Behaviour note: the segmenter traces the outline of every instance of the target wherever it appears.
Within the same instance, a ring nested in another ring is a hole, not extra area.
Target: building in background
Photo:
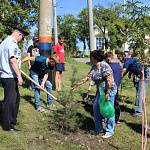
[[[101,32],[99,28],[95,25],[94,28],[94,41],[96,49],[100,49],[98,50],[103,49],[105,50],[105,41],[104,37],[103,37]],[[108,32],[106,29],[106,37],[108,40],[109,42]]]

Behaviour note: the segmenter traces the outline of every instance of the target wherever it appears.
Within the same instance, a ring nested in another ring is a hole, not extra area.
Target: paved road
[[[89,63],[90,62],[90,58],[72,58],[78,62]]]

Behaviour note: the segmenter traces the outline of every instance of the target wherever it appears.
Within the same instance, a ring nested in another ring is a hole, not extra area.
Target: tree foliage
[[[111,44],[109,43],[113,40],[115,43],[115,38],[113,37],[113,33],[115,36],[117,31],[115,25],[115,23],[117,22],[116,20],[120,18],[117,17],[117,13],[111,8],[107,8],[105,9],[104,7],[97,5],[99,6],[95,7],[94,12],[94,22],[96,26],[100,31],[101,36],[105,39],[105,48],[108,49],[108,48]]]
[[[32,26],[36,24],[37,22],[38,9],[37,8],[39,7],[38,0],[0,0],[0,21],[1,19],[0,26],[0,35],[2,38],[6,36],[8,34],[10,34],[10,30],[12,30],[12,28],[19,27],[24,29],[25,30],[29,30]]]
[[[86,48],[86,42],[89,43],[89,30],[88,15],[88,9],[84,9],[79,13],[78,17],[77,28],[78,32],[77,36],[80,41],[83,42],[84,47],[83,48],[84,51]]]
[[[126,4],[126,17],[128,20],[128,24],[126,24],[127,30],[126,29],[126,34],[128,38],[128,40],[130,44],[130,48],[133,48],[135,50],[144,50],[147,46],[147,42],[146,44],[145,37],[146,35],[150,35],[150,29],[149,31],[150,23],[150,18],[149,14],[150,12],[150,8],[146,6],[144,6],[142,2],[134,0],[128,0]]]
[[[127,42],[130,44],[130,48],[137,50],[141,49],[145,49],[148,45],[145,41],[145,36],[150,35],[150,29],[149,31],[150,22],[150,18],[149,14],[150,12],[150,8],[143,5],[143,3],[137,0],[127,0],[125,5],[119,4],[119,3],[111,5],[111,6],[106,8],[99,5],[94,7],[94,27],[98,28],[99,32],[99,35],[105,39],[105,43],[104,47],[112,49],[117,48],[122,48],[124,43]],[[16,27],[20,27],[26,30],[30,30],[34,25],[37,25],[38,21],[39,0],[0,0],[0,35],[1,39],[5,37],[8,33],[9,34],[11,29]],[[77,18],[70,14],[62,17],[60,16],[57,17],[58,21],[59,33],[63,34],[65,38],[66,48],[68,51],[77,49],[76,45],[78,40],[83,43],[84,47],[83,49],[85,50],[87,45],[86,43],[89,43],[89,34],[88,13],[88,9],[86,8],[80,11]]]
[[[65,38],[66,50],[70,51],[72,50],[76,50],[77,36],[77,27],[76,29],[77,24],[77,20],[73,15],[69,14],[63,17],[59,17],[58,26],[60,31],[60,35],[61,33]]]

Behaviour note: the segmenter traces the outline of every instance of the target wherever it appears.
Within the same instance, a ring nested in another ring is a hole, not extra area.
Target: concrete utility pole
[[[56,0],[53,0],[53,10],[55,11],[53,11],[54,25],[54,30],[55,44],[59,43],[58,42],[58,34],[57,21],[56,7]]]
[[[90,40],[90,51],[92,51],[97,48],[96,47],[94,36],[93,22],[93,11],[92,0],[88,0],[88,5],[89,19],[89,26]]]
[[[52,49],[52,11],[53,9],[52,0],[40,0],[40,10],[39,27],[39,48],[42,53],[42,55],[48,55],[48,57],[51,53]],[[55,77],[55,73],[54,71],[50,71],[49,73],[50,79],[49,79],[51,82],[53,86],[53,89],[55,89],[55,83],[54,81]]]
[[[124,0],[123,5],[124,3],[124,13],[125,11],[126,0]]]
[[[39,47],[40,51],[43,51],[45,55],[46,53],[50,54],[52,47],[52,0],[40,0],[40,11],[39,26]]]

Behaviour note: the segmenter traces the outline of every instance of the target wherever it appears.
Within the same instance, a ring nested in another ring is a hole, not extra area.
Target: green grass
[[[115,133],[113,137],[106,140],[104,140],[99,136],[91,135],[83,130],[80,129],[75,131],[75,132],[64,134],[56,129],[53,123],[54,119],[54,112],[44,114],[36,112],[33,106],[34,102],[33,92],[28,88],[20,87],[21,100],[17,128],[22,130],[19,132],[7,132],[0,129],[0,150],[83,150],[92,149],[97,150],[101,149],[106,150],[112,150],[116,149],[125,150],[141,150],[141,133],[140,129],[141,119],[139,118],[133,118],[130,113],[134,109],[135,95],[135,91],[130,81],[124,78],[123,83],[123,87],[121,93],[122,99],[120,103],[122,110],[121,117],[122,123],[115,128]],[[87,64],[78,63],[71,59],[68,59],[66,65],[66,70],[63,75],[63,84],[62,82],[63,90],[63,99],[67,99],[70,92],[71,83],[80,79],[86,75],[90,68]],[[92,117],[88,110],[85,109],[82,104],[78,103],[74,103],[72,108],[80,114],[80,117],[85,117],[85,123],[81,118],[81,124],[87,125],[87,129],[91,120],[92,122]],[[81,86],[73,93],[72,101],[82,101],[81,93],[87,93],[88,87],[88,83]],[[150,89],[149,87],[147,96],[148,122],[150,126],[150,98],[149,100],[150,93]],[[46,94],[42,92],[41,96],[42,102],[43,107],[45,107],[46,98]],[[3,90],[0,86],[0,99],[2,102],[3,96]],[[150,130],[148,139],[147,150],[150,149]],[[94,87],[90,93],[95,94],[95,88]],[[26,70],[26,67],[23,67],[23,70]],[[54,96],[56,94],[54,90],[53,92]]]

